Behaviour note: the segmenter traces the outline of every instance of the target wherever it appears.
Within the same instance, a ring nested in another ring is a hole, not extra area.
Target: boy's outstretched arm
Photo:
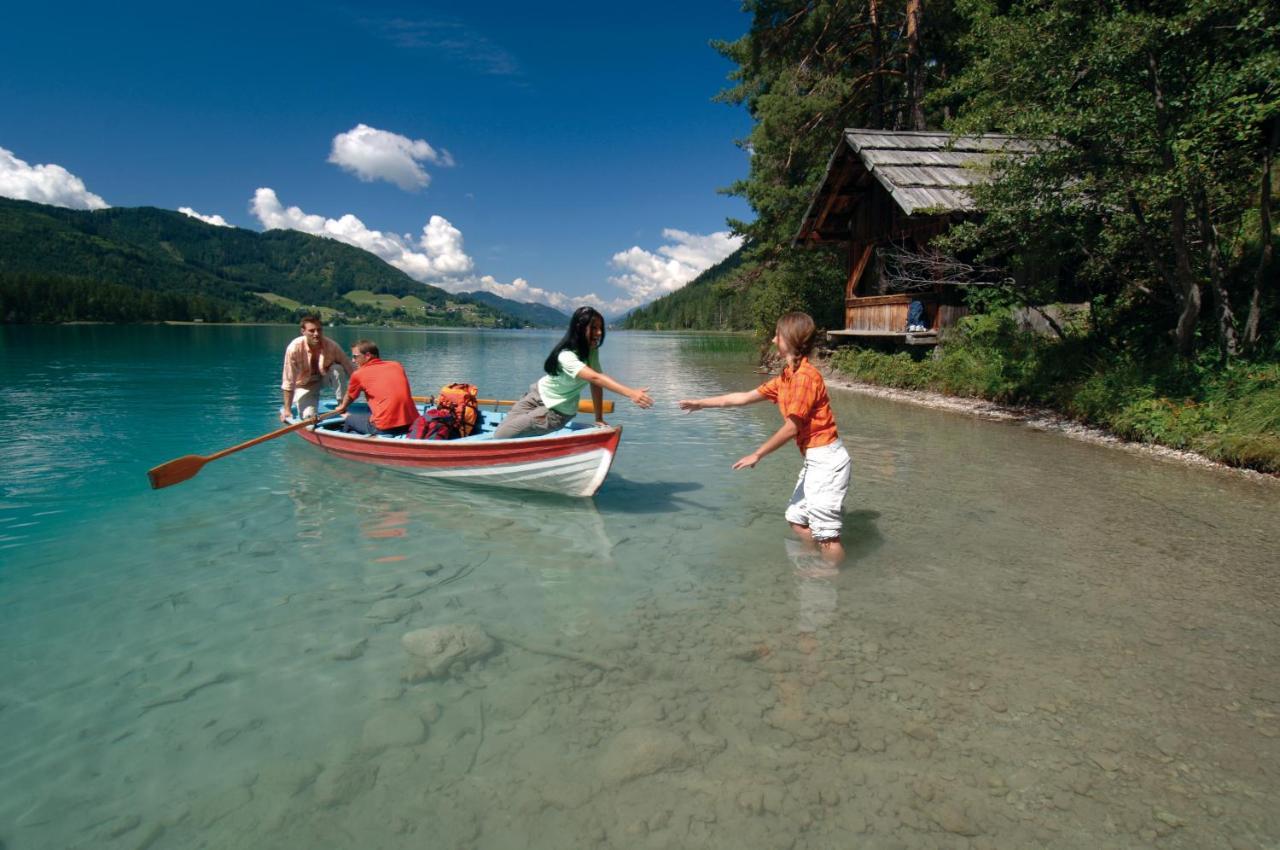
[[[733,469],[751,468],[765,456],[794,439],[798,431],[798,419],[788,416],[785,420],[783,425],[754,452],[740,459],[734,464]]]
[[[751,390],[737,393],[731,393],[713,397],[679,400],[678,406],[687,412],[708,408],[741,406],[765,400],[765,396],[757,390]]]

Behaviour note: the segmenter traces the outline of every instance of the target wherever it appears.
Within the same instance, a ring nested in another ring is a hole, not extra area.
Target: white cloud
[[[40,164],[33,166],[18,158],[9,150],[0,147],[0,196],[77,209],[93,210],[110,207],[103,198],[87,190],[83,181],[57,164]]]
[[[189,207],[181,207],[177,210],[183,214],[202,221],[209,224],[221,227],[232,227],[221,215],[203,215]]]
[[[356,216],[347,213],[337,220],[306,213],[296,206],[284,208],[272,188],[257,188],[249,208],[266,229],[290,229],[338,240],[370,252],[419,281],[437,283],[443,278],[469,273],[474,265],[472,258],[464,252],[461,232],[443,217],[434,214],[423,228],[421,237],[416,241],[408,234],[402,236],[370,229]]]
[[[557,309],[571,311],[581,304],[579,300],[559,292],[550,291],[530,285],[524,278],[516,278],[509,284],[503,284],[490,275],[479,276],[470,276],[449,281],[441,284],[444,288],[454,292],[487,291],[508,299],[524,302],[534,302],[546,304]]]
[[[742,245],[742,237],[723,231],[705,235],[693,234],[669,227],[662,232],[668,242],[654,253],[635,246],[612,257],[611,264],[623,273],[609,278],[610,282],[625,291],[628,295],[614,300],[624,311],[679,289],[708,268],[726,258]]]
[[[454,161],[451,155],[443,149],[438,151],[423,139],[412,140],[405,136],[377,129],[361,123],[352,129],[334,137],[328,162],[335,164],[366,182],[385,180],[406,191],[416,191],[426,187],[431,179],[420,163],[424,162],[444,167],[452,166]]]
[[[668,243],[658,248],[656,253],[643,250],[637,246],[616,254],[610,262],[624,273],[610,277],[609,281],[624,291],[623,295],[608,300],[594,293],[574,296],[537,287],[520,277],[505,285],[489,275],[439,282],[440,286],[455,292],[481,290],[519,301],[543,303],[565,312],[570,312],[580,306],[594,306],[607,316],[615,316],[682,287],[703,271],[732,254],[742,243],[742,238],[725,231],[707,235],[693,234],[675,229],[664,229],[663,234]]]
[[[576,296],[535,286],[519,276],[506,284],[489,275],[475,275],[473,260],[464,250],[462,233],[444,217],[434,214],[424,226],[419,238],[369,229],[359,218],[348,213],[337,219],[306,213],[296,206],[284,208],[273,189],[263,187],[256,191],[249,208],[266,229],[290,229],[338,240],[370,252],[419,281],[457,293],[481,290],[517,301],[542,303],[568,313],[582,305],[594,306],[607,316],[614,316],[682,287],[704,270],[727,257],[742,244],[741,238],[724,231],[701,236],[670,228],[662,232],[667,242],[652,253],[636,246],[614,255],[611,263],[624,273],[608,279],[624,293],[609,300],[594,293]]]

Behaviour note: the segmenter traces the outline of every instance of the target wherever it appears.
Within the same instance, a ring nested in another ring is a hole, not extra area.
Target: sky
[[[752,126],[744,109],[712,101],[734,67],[708,44],[741,37],[750,21],[734,0],[647,3],[379,2],[240,3],[121,3],[11,4],[0,28],[0,195],[77,208],[152,206],[181,211],[215,224],[253,229],[292,228],[349,242],[376,254],[416,279],[456,292],[482,289],[567,310],[589,303],[614,316],[678,288],[738,247],[725,219],[751,219],[746,203],[719,191],[747,174],[749,155],[736,144]]]

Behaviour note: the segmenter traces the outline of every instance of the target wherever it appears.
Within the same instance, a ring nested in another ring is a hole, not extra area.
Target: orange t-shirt
[[[355,402],[363,389],[370,407],[372,423],[380,430],[388,430],[411,425],[420,413],[412,399],[412,394],[407,377],[402,366],[397,362],[372,359],[366,362],[351,375],[348,387],[348,398]]]
[[[756,388],[765,398],[777,404],[784,419],[793,417],[799,419],[796,442],[802,453],[807,449],[827,445],[839,439],[824,380],[816,368],[802,357],[795,368],[785,367],[781,374]]]

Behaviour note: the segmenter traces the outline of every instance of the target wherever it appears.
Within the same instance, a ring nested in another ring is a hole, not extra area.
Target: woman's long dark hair
[[[602,322],[601,346],[604,341],[604,321],[602,315],[591,306],[579,307],[573,314],[565,335],[551,351],[544,363],[544,369],[548,375],[554,376],[560,371],[559,356],[563,350],[571,350],[585,363],[588,359],[590,352],[589,330],[594,320],[598,319]]]

